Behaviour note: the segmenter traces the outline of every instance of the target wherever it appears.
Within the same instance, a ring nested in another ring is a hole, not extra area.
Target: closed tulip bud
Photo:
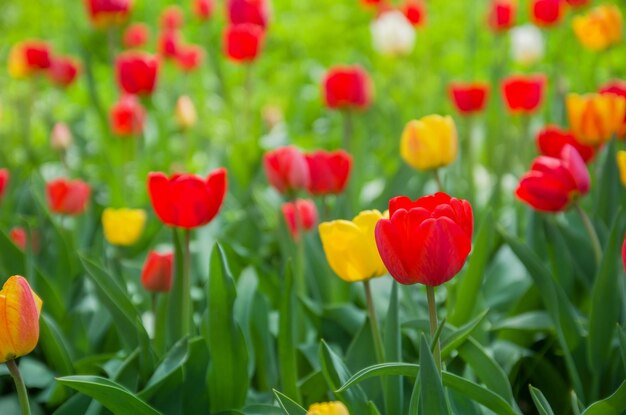
[[[196,17],[200,20],[204,21],[208,20],[211,16],[214,8],[213,0],[194,0],[193,5],[193,11]]]
[[[415,30],[405,16],[400,11],[392,10],[381,14],[371,24],[371,30],[373,41],[374,49],[383,55],[398,56],[409,54],[413,49],[415,41]]]
[[[219,168],[210,173],[205,179],[191,174],[176,174],[169,177],[162,173],[150,173],[148,177],[148,190],[153,209],[160,220],[166,225],[188,229],[199,227],[207,224],[216,216],[222,205],[227,190],[227,177],[225,169]]]
[[[64,57],[56,56],[51,59],[51,65],[48,70],[48,75],[52,83],[61,87],[69,87],[75,80],[80,72],[80,65],[73,57]]]
[[[265,172],[269,182],[279,193],[289,193],[305,189],[309,186],[310,180],[310,175],[307,162],[303,154],[296,148],[292,146],[286,146],[270,151],[265,154],[263,159]]]
[[[508,30],[514,25],[517,6],[516,5],[516,1],[512,0],[492,0],[490,6],[488,17],[488,24],[491,29],[496,32],[502,32]]]
[[[4,168],[0,169],[0,203],[1,203],[4,197],[6,190],[7,189],[10,177],[10,174],[8,169]]]
[[[119,55],[116,60],[116,74],[118,84],[121,90],[128,94],[147,95],[152,94],[156,84],[159,67],[159,61],[157,57],[148,53],[136,51],[126,51]]]
[[[350,415],[346,407],[343,403],[339,401],[331,402],[315,403],[310,406],[308,411],[305,415]]]
[[[323,88],[323,96],[326,106],[331,109],[365,109],[371,104],[371,82],[366,71],[357,64],[352,66],[337,66],[330,69],[326,74],[322,82]]]
[[[313,195],[334,194],[338,194],[343,192],[347,184],[351,172],[352,164],[352,156],[343,150],[339,150],[331,152],[321,150],[305,154],[305,157],[309,172],[309,179],[308,191]]]
[[[626,99],[626,81],[617,80],[604,85],[599,91],[602,94],[612,94],[620,96]],[[618,138],[626,138],[626,112],[625,110],[624,119],[622,125],[616,133]]]
[[[51,134],[50,139],[51,146],[54,150],[61,151],[67,150],[72,143],[73,139],[72,133],[67,124],[61,122],[57,122],[54,126]]]
[[[0,364],[28,354],[36,347],[39,339],[39,321],[42,305],[42,301],[32,290],[27,280],[20,276],[11,276],[4,284],[0,294]]]
[[[382,219],[377,222],[375,230],[376,245],[383,262],[394,279],[402,284],[413,284],[418,283],[430,286],[438,286],[453,278],[462,268],[471,249],[471,242],[473,230],[473,217],[472,208],[469,202],[451,197],[445,193],[439,192],[434,195],[426,196],[414,201],[404,196],[395,197],[389,201],[389,219]]]
[[[513,28],[510,32],[511,46],[511,55],[514,62],[524,65],[531,65],[538,62],[543,58],[545,49],[543,36],[540,30],[535,26],[528,24]]]
[[[423,0],[407,0],[402,7],[402,11],[408,20],[412,25],[416,27],[424,25],[426,22],[426,7]]]
[[[450,84],[449,91],[451,99],[458,112],[464,115],[471,115],[483,111],[487,102],[487,99],[489,91],[489,85],[485,83],[475,82],[470,83],[454,82]]]
[[[173,268],[173,262],[174,258],[172,253],[167,253],[161,254],[155,251],[151,251],[148,255],[144,264],[141,275],[141,282],[145,290],[152,293],[163,292],[169,292],[172,286]]]
[[[80,180],[57,179],[46,184],[46,190],[48,205],[51,212],[59,214],[70,215],[78,215],[84,212],[87,206],[91,192],[90,186],[86,183]]]
[[[223,46],[224,52],[227,58],[233,62],[238,63],[249,63],[254,61],[260,53],[263,41],[264,32],[261,26],[244,23],[227,26],[224,33]]]
[[[549,27],[558,24],[562,18],[563,14],[563,5],[562,0],[532,0],[531,7],[531,16],[533,21],[537,26],[544,27]]]
[[[182,10],[179,6],[175,5],[170,5],[163,10],[160,17],[159,25],[162,30],[178,30],[183,26],[184,22],[184,15]]]
[[[179,32],[172,30],[167,30],[160,33],[157,40],[157,49],[160,56],[165,59],[176,59],[179,53],[182,43]]]
[[[102,29],[122,23],[128,18],[132,5],[132,0],[85,0],[85,5],[91,21],[94,27]]]
[[[228,0],[227,5],[228,20],[231,25],[250,24],[258,26],[264,29],[267,27],[269,18],[269,9],[267,0]]]
[[[196,124],[197,120],[197,115],[195,107],[192,100],[187,96],[185,95],[178,98],[176,105],[176,109],[175,113],[177,122],[179,126],[183,129],[187,129],[192,127]]]
[[[616,155],[618,168],[619,168],[620,175],[620,179],[624,187],[625,186],[626,188],[626,151],[622,150],[618,151]]]
[[[119,209],[107,208],[103,212],[102,217],[102,221],[105,239],[112,245],[125,246],[129,246],[134,244],[138,241],[142,234],[146,223],[146,212],[141,209],[133,209],[123,208]]]
[[[312,230],[317,222],[317,210],[313,201],[306,199],[298,199],[294,202],[287,202],[283,204],[281,209],[286,223],[293,239],[297,241],[300,237],[301,232]]]
[[[556,126],[549,125],[538,132],[536,140],[539,151],[543,155],[555,158],[559,158],[563,149],[567,144],[575,148],[585,163],[587,163],[594,157],[595,151],[594,147],[585,145],[579,142],[571,132],[563,130]]]
[[[27,40],[14,45],[11,49],[8,60],[8,66],[9,74],[14,78],[19,79],[26,78],[33,75],[46,72],[51,67],[51,53],[49,45],[45,42],[37,40]]]
[[[622,16],[619,8],[615,5],[603,5],[595,8],[584,15],[579,15],[573,18],[572,25],[575,34],[579,42],[585,47],[594,51],[599,51],[607,49],[609,47],[620,43],[622,39]]]
[[[185,72],[189,72],[199,68],[202,62],[204,54],[204,51],[202,47],[198,45],[181,45],[178,50],[176,58],[176,62],[178,66],[181,70]]]
[[[383,214],[376,210],[360,212],[352,221],[342,220],[320,223],[319,232],[325,254],[330,266],[339,277],[348,282],[354,282],[384,275],[387,271],[377,250],[374,230],[378,221],[384,218]]]
[[[418,170],[430,170],[439,168],[451,164],[456,158],[458,146],[457,133],[453,119],[449,116],[430,115],[418,120],[410,121],[406,126],[402,134],[401,141],[401,155],[404,161],[412,167]]]
[[[145,111],[136,96],[132,95],[123,95],[120,99],[111,109],[110,114],[110,119],[111,129],[114,135],[122,137],[131,137],[140,134],[143,130]]]
[[[595,146],[605,143],[611,138],[613,134],[617,134],[621,129],[623,124],[626,111],[626,98],[618,95],[617,94],[589,94],[585,95],[569,94],[566,99],[566,104],[570,127],[572,131],[580,142],[588,145]]]
[[[549,212],[560,212],[568,209],[570,205],[580,197],[588,193],[590,186],[590,177],[586,166],[581,156],[573,146],[566,145],[562,150],[559,158],[540,156],[533,161],[531,168],[521,179],[515,194],[519,199],[538,211]]]
[[[123,46],[128,49],[139,48],[145,46],[148,41],[149,37],[149,29],[147,25],[143,23],[134,23],[127,28],[124,33],[123,38]]]
[[[525,76],[519,75],[506,78],[502,81],[502,91],[507,108],[512,114],[530,114],[537,110],[541,104],[546,81],[546,77],[542,75],[535,75]]]

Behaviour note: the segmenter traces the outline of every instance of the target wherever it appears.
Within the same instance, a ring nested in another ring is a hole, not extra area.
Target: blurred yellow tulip
[[[615,94],[589,94],[585,95],[569,94],[566,99],[567,111],[571,130],[579,141],[584,144],[595,146],[606,142],[621,128],[626,110],[626,98],[620,96]]]
[[[194,126],[197,122],[197,113],[193,102],[189,96],[183,95],[178,98],[176,105],[175,114],[178,125],[183,129],[188,129]]]
[[[620,178],[622,183],[626,188],[626,151],[618,151],[617,154],[617,163],[620,173]]]
[[[597,51],[603,50],[613,45],[620,43],[622,38],[622,16],[619,8],[615,5],[602,5],[593,9],[587,14],[574,17],[572,24],[573,29],[580,43],[585,47],[592,50]]]
[[[456,128],[453,119],[449,116],[444,117],[439,115],[430,115],[418,120],[410,121],[406,126],[403,132],[401,140],[401,155],[405,162],[414,168],[420,170],[425,170],[436,169],[447,165],[453,162],[456,157],[458,144]]]
[[[387,270],[383,264],[376,245],[374,232],[377,221],[389,215],[383,215],[377,209],[360,212],[352,221],[342,220],[320,223],[319,228],[320,236],[325,254],[330,266],[337,275],[344,280],[350,282],[360,281],[386,274]]]
[[[132,209],[122,208],[120,209],[106,208],[102,215],[102,222],[104,230],[104,234],[107,241],[113,245],[127,246],[132,245],[141,237],[146,221],[146,212],[141,209]]]
[[[348,410],[342,402],[337,401],[331,402],[315,403],[310,406],[307,415],[350,415]]]

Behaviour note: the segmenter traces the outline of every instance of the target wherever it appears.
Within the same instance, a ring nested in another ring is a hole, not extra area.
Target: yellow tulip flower
[[[584,144],[595,146],[606,142],[621,128],[626,110],[626,99],[616,94],[591,94],[585,95],[569,94],[566,99],[567,111],[571,130],[579,141]]]
[[[376,245],[374,232],[376,224],[379,220],[387,216],[376,210],[370,210],[359,213],[352,221],[338,220],[323,223],[319,225],[320,236],[325,254],[330,266],[337,275],[344,280],[350,282],[360,281],[386,274],[387,270],[382,262]]]
[[[576,16],[572,21],[572,27],[580,43],[585,47],[594,51],[600,51],[605,49],[620,42],[622,38],[622,17],[619,8],[615,5],[603,5],[595,8],[585,15]]]
[[[132,245],[141,237],[146,221],[146,212],[141,209],[130,209],[124,208],[120,209],[106,208],[102,215],[102,221],[104,230],[104,234],[107,241],[113,245],[127,246]]]
[[[331,402],[315,403],[310,406],[307,415],[350,415],[345,405],[342,402],[337,401]]]
[[[458,142],[456,128],[453,119],[449,116],[444,117],[439,115],[430,115],[418,120],[410,121],[406,126],[403,132],[401,140],[401,155],[405,162],[414,168],[420,170],[430,170],[445,166],[453,162],[457,154]]]
[[[622,183],[626,188],[626,151],[618,151],[617,154],[617,163],[620,173],[620,178]]]

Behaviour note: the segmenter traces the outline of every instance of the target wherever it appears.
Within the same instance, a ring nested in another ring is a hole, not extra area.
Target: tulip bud
[[[231,25],[248,24],[255,25],[265,30],[268,24],[269,16],[268,0],[228,0],[227,4],[228,20]]]
[[[136,51],[126,51],[119,55],[116,60],[116,75],[119,88],[124,92],[128,94],[150,95],[154,90],[156,84],[159,67],[159,61],[157,57],[148,53]]]
[[[449,90],[450,96],[454,105],[459,112],[464,115],[469,115],[480,112],[484,109],[487,102],[487,98],[489,91],[489,84],[478,82],[468,83],[458,82],[454,82],[450,84]]]
[[[307,190],[313,195],[334,194],[338,194],[343,192],[347,184],[352,168],[352,156],[343,150],[339,150],[331,152],[321,150],[305,154],[305,158],[308,166],[310,180]]]
[[[182,44],[179,33],[178,31],[170,30],[164,30],[159,36],[157,40],[157,49],[160,56],[166,59],[176,59],[179,53],[179,50]]]
[[[180,29],[183,25],[184,21],[184,17],[182,9],[176,5],[170,5],[163,10],[160,17],[160,28],[163,30],[176,30]]]
[[[456,128],[453,119],[449,116],[443,117],[439,115],[430,115],[418,120],[409,121],[402,134],[401,143],[401,155],[404,161],[412,167],[419,170],[427,170],[436,169],[452,163],[455,159],[457,154],[458,142]]]
[[[491,3],[488,18],[489,27],[496,32],[502,32],[507,30],[513,26],[515,21],[516,7],[516,2],[513,0],[492,0]]]
[[[141,275],[141,282],[145,289],[150,292],[169,292],[172,286],[173,266],[173,254],[169,253],[161,254],[155,251],[151,251],[148,255],[144,264]]]
[[[413,49],[415,41],[415,30],[405,16],[399,11],[396,10],[383,13],[375,20],[371,24],[371,30],[374,47],[378,52],[384,55],[399,56],[409,54]]]
[[[148,42],[149,34],[149,29],[147,25],[143,23],[134,23],[127,28],[124,33],[123,40],[123,47],[130,49],[135,48],[139,48],[143,46]]]
[[[510,76],[502,80],[502,91],[507,109],[513,114],[529,114],[537,110],[541,104],[546,81],[546,77],[542,75],[530,75],[524,76],[521,75],[517,76]]]
[[[204,51],[202,47],[198,45],[181,45],[178,49],[177,54],[175,59],[177,64],[180,69],[186,72],[192,71],[196,69],[201,65],[204,54]]]
[[[135,244],[141,236],[146,222],[146,212],[141,209],[131,209],[123,208],[119,209],[107,208],[103,211],[102,220],[105,238],[111,245],[128,246]]]
[[[68,87],[74,82],[80,71],[80,65],[74,58],[58,56],[51,58],[51,63],[47,73],[52,83],[61,87]]]
[[[348,409],[346,407],[343,403],[339,401],[333,402],[315,403],[310,406],[308,411],[305,415],[349,415]]]
[[[227,58],[233,62],[238,63],[248,63],[256,60],[261,50],[264,34],[263,27],[247,23],[243,23],[229,26],[225,29],[223,43],[224,52]]]
[[[528,24],[526,25],[518,26],[510,30],[511,48],[511,53],[513,61],[519,64],[526,65],[531,65],[541,60],[544,54],[544,40],[541,31],[535,26]]]
[[[625,273],[626,271],[626,235],[622,246],[622,262],[624,267]]]
[[[110,123],[113,134],[122,137],[130,137],[141,133],[143,129],[145,115],[145,111],[136,97],[132,95],[123,95],[120,99],[110,110]]]
[[[50,140],[51,146],[54,150],[61,151],[67,150],[72,143],[73,137],[70,129],[65,123],[61,122],[57,122],[54,126],[52,131]]]
[[[208,20],[211,16],[213,11],[213,0],[194,0],[193,9],[194,13],[198,19],[204,21]]]
[[[539,26],[544,27],[548,27],[553,26],[559,23],[563,15],[563,5],[562,0],[532,0],[531,7],[531,16],[534,23]]]
[[[21,227],[15,227],[11,229],[9,236],[13,243],[23,251],[26,251],[28,237],[25,229]]]
[[[184,95],[179,97],[177,101],[176,106],[175,114],[178,125],[183,129],[187,129],[191,128],[196,124],[197,120],[197,115],[195,107],[192,100],[188,96]]]
[[[300,237],[300,233],[311,230],[315,225],[317,221],[317,210],[315,204],[312,200],[304,199],[298,199],[294,202],[287,202],[283,204],[281,209],[286,223],[293,239],[297,241]]]
[[[87,206],[91,192],[90,186],[86,183],[80,180],[57,179],[46,184],[46,190],[48,205],[51,212],[59,214],[72,215],[78,215],[84,212]]]
[[[9,183],[10,175],[9,170],[4,168],[0,169],[0,203],[1,203]]]
[[[309,186],[310,180],[308,165],[304,156],[298,149],[292,146],[286,146],[267,152],[264,156],[264,166],[266,175],[270,184],[280,193],[287,193],[305,189]]]
[[[323,88],[323,96],[326,106],[331,109],[365,109],[371,104],[371,82],[366,71],[358,65],[352,66],[337,66],[328,70],[322,82]]]

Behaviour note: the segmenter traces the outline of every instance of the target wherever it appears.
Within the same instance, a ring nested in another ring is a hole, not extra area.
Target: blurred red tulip
[[[79,63],[73,58],[56,56],[51,59],[51,65],[48,71],[49,77],[53,84],[63,87],[67,87],[73,83],[80,71]]]
[[[453,103],[458,112],[464,115],[470,115],[484,110],[487,100],[489,89],[489,85],[485,83],[473,82],[468,83],[456,82],[452,82],[449,87],[450,96]]]
[[[538,109],[541,104],[546,81],[546,77],[542,75],[533,75],[525,76],[520,75],[513,76],[503,79],[502,84],[502,90],[505,102],[510,113],[531,113]]]
[[[179,48],[178,53],[176,58],[176,62],[181,70],[188,72],[197,69],[201,65],[204,55],[204,51],[202,47],[198,45],[184,45]]]
[[[179,6],[175,5],[170,5],[163,10],[160,17],[159,25],[162,30],[178,30],[183,26],[184,22],[184,15],[182,10]]]
[[[9,183],[10,175],[9,170],[5,168],[1,168],[3,169],[0,169],[0,203],[1,203]]]
[[[314,152],[305,154],[305,158],[308,166],[309,175],[310,179],[308,189],[309,193],[314,195],[333,194],[338,194],[343,192],[347,184],[351,172],[352,164],[352,156],[343,150],[339,150],[331,152],[320,150]]]
[[[52,54],[49,46],[46,42],[38,40],[28,40],[15,44],[11,49],[8,60],[8,67],[10,75],[15,78],[24,78],[33,74],[41,73],[47,71],[51,65]]]
[[[119,55],[116,61],[116,67],[117,79],[120,89],[128,94],[150,95],[154,90],[156,84],[159,68],[159,61],[157,57],[146,52],[132,51],[126,51]]]
[[[157,48],[159,55],[166,59],[176,59],[177,56],[182,43],[179,32],[172,30],[167,30],[160,33],[157,42]]]
[[[193,0],[193,11],[196,17],[201,20],[204,21],[208,20],[211,16],[214,8],[213,0]]]
[[[149,29],[147,25],[143,23],[134,23],[127,28],[124,33],[123,38],[123,46],[129,49],[136,48],[140,48],[146,45],[148,41],[149,35]]]
[[[559,23],[563,15],[562,0],[533,0],[531,4],[531,14],[533,22],[538,26],[543,27],[548,27],[553,26]]]
[[[289,193],[306,189],[309,185],[310,181],[308,164],[303,154],[296,148],[292,146],[286,146],[267,152],[264,156],[264,168],[269,182],[279,193]]]
[[[591,2],[591,0],[564,0],[572,7],[581,7],[585,6]]]
[[[385,5],[387,2],[387,0],[360,0],[361,4],[362,4],[367,7],[379,7]]]
[[[317,222],[317,209],[313,201],[306,199],[298,199],[294,202],[289,202],[283,203],[281,210],[291,235],[294,240],[299,240],[300,234],[303,230],[305,232],[313,229]]]
[[[563,148],[567,145],[573,146],[586,164],[594,157],[595,152],[594,147],[581,144],[570,131],[564,130],[552,125],[549,125],[538,132],[536,140],[539,151],[543,155],[555,158],[559,158]]]
[[[368,75],[363,68],[357,65],[351,66],[337,66],[330,69],[326,74],[323,80],[323,91],[324,101],[327,107],[333,109],[347,109],[352,108],[365,109],[371,104],[371,83]]]
[[[25,229],[21,227],[15,227],[11,229],[9,236],[13,243],[24,252],[26,250],[27,242],[28,236],[27,238],[27,233]]]
[[[132,5],[132,0],[85,0],[85,4],[88,14],[93,25],[98,28],[105,28],[112,25],[121,23],[127,19]]]
[[[231,25],[248,24],[257,25],[264,29],[267,27],[268,23],[269,10],[267,0],[228,0],[227,4],[228,20]]]
[[[622,260],[625,272],[626,272],[626,235],[622,246]]]
[[[491,29],[496,32],[500,32],[508,30],[515,24],[516,4],[513,0],[492,0],[490,6],[488,17],[488,24]]]
[[[516,191],[516,196],[536,210],[547,212],[559,212],[567,209],[573,201],[587,193],[590,187],[590,179],[587,167],[579,153],[573,146],[565,145],[562,150],[559,158],[540,156],[535,159],[531,166],[531,170],[522,177]]]
[[[430,286],[438,286],[453,278],[462,268],[470,251],[473,231],[473,217],[472,208],[469,201],[453,198],[444,193],[441,192],[412,201],[406,196],[395,197],[389,201],[389,219],[382,219],[377,222],[375,230],[376,244],[382,260],[392,277],[401,284],[413,284],[418,283]]]
[[[608,83],[601,87],[599,91],[602,94],[614,94],[626,98],[626,81],[620,80],[616,80]],[[626,138],[626,114],[625,114],[623,123],[621,128],[617,132],[617,138]]]
[[[402,7],[402,11],[406,17],[409,22],[414,26],[423,26],[426,22],[426,7],[423,0],[406,0]]]
[[[169,292],[172,286],[173,268],[173,264],[174,258],[173,253],[161,253],[154,251],[150,251],[145,261],[141,274],[141,282],[145,290],[152,293],[161,292]]]
[[[123,95],[118,102],[113,105],[110,112],[110,119],[111,129],[114,135],[126,137],[142,134],[145,116],[145,111],[136,96],[132,95]]]
[[[225,168],[219,168],[210,173],[206,179],[190,174],[176,174],[169,177],[159,172],[150,173],[148,177],[148,189],[152,205],[156,214],[163,223],[167,225],[189,229],[199,227],[208,223],[217,215],[223,202],[227,188],[227,174]]]
[[[263,29],[259,26],[251,24],[236,24],[228,27],[224,33],[224,52],[227,58],[234,62],[245,63],[254,61],[257,57],[261,48],[264,35]]]
[[[90,186],[86,183],[80,180],[57,179],[46,184],[46,190],[48,205],[51,212],[59,214],[72,215],[77,215],[83,213],[86,208],[90,196],[91,190]]]

